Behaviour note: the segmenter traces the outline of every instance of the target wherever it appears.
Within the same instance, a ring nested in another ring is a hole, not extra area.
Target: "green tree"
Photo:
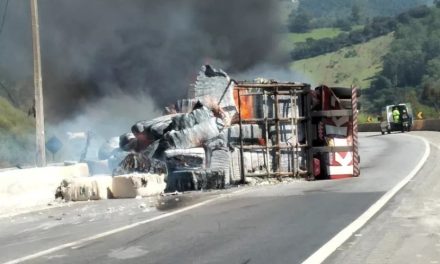
[[[342,30],[343,31],[351,31],[351,22],[347,19],[338,19],[335,24],[335,26]]]
[[[354,24],[360,24],[361,20],[361,9],[359,5],[358,4],[354,4],[352,7],[351,12],[351,18]]]
[[[372,83],[372,87],[370,87],[374,90],[389,89],[393,87],[393,85],[391,81],[386,77],[381,75],[379,75]]]
[[[430,60],[427,64],[427,68],[426,73],[423,77],[422,85],[423,91],[421,96],[421,100],[433,106],[438,113],[440,110],[440,104],[439,106],[440,98],[440,57]]]
[[[299,33],[304,33],[310,31],[311,27],[311,17],[307,12],[301,11],[296,11],[294,10],[289,16],[288,28],[290,32]]]

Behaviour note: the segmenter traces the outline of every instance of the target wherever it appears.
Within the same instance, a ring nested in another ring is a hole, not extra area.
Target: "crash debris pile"
[[[164,181],[164,176],[156,174],[129,174],[127,175],[121,175],[113,177],[112,187],[111,191],[112,191],[113,198],[128,198],[145,197],[160,194],[164,192],[166,185]]]
[[[162,194],[164,192],[166,185],[164,179],[164,175],[154,174],[126,174],[128,175],[110,176],[97,176],[73,178],[68,180],[63,180],[56,193],[56,197],[62,198],[66,201],[80,201],[97,200],[115,198],[129,198],[144,197]]]
[[[222,188],[230,182],[229,175],[229,151],[224,133],[231,124],[232,116],[238,112],[233,103],[232,89],[227,89],[231,84],[229,77],[223,72],[215,70],[209,66],[205,66],[200,73],[194,87],[194,98],[179,100],[175,105],[167,107],[168,115],[149,121],[142,121],[135,124],[132,128],[132,132],[138,142],[132,151],[140,152],[152,159],[157,161],[166,167],[167,175],[167,191],[183,191],[216,188]],[[222,183],[212,184],[213,179]],[[204,91],[208,87],[213,90]],[[192,175],[190,177],[181,175]]]
[[[189,98],[181,99],[165,108],[163,116],[150,120],[137,122],[131,127],[131,131],[107,142],[100,150],[100,162],[95,166],[107,163],[112,172],[111,187],[109,178],[83,180],[78,182],[66,182],[58,189],[61,196],[73,200],[97,199],[105,197],[120,198],[128,198],[153,195],[165,192],[180,192],[197,190],[220,189],[232,184],[241,184],[247,181],[258,182],[258,177],[268,182],[285,177],[310,179],[351,177],[359,175],[357,153],[357,135],[355,115],[357,110],[352,105],[357,99],[356,89],[318,87],[312,90],[308,84],[291,82],[278,83],[277,81],[259,78],[252,81],[239,82],[232,79],[223,71],[204,65],[199,73],[194,84],[189,89]]]
[[[255,98],[247,97],[239,97],[237,88],[240,84],[229,77],[224,71],[215,69],[206,64],[200,71],[194,84],[188,89],[190,98],[178,100],[175,104],[166,107],[164,111],[165,115],[148,121],[140,121],[131,126],[131,132],[120,136],[120,149],[126,152],[127,156],[113,172],[114,175],[137,172],[142,173],[164,171],[167,192],[211,189],[223,188],[231,184],[243,182],[241,167],[245,168],[245,174],[259,173],[271,177],[270,172],[281,170],[289,171],[294,176],[294,162],[302,159],[298,150],[293,154],[292,149],[304,137],[298,127],[304,124],[291,123],[279,125],[272,122],[266,126],[260,123],[240,123],[240,118],[259,118],[294,117],[301,114],[298,107],[300,98],[288,96],[276,101],[274,95],[264,97],[258,89],[249,89],[246,93],[260,92]],[[280,152],[280,163],[273,147],[278,143],[291,148]],[[277,83],[272,80],[258,79],[253,83]],[[271,147],[265,149],[266,144]],[[279,142],[276,141],[280,134]]]
[[[111,196],[112,176],[96,176],[94,177],[86,177],[74,178],[67,180],[63,180],[57,190],[56,197],[60,197],[67,201],[82,201],[95,200],[106,199]]]
[[[93,164],[92,174],[98,174],[106,164],[112,176],[91,177],[71,182],[63,182],[58,191],[58,195],[68,200],[81,200],[111,198],[130,198],[154,195],[166,192],[180,192],[224,188],[229,185],[250,182],[268,182],[285,177],[310,179],[352,177],[359,168],[357,158],[357,135],[355,115],[357,110],[352,105],[357,99],[356,89],[318,87],[312,90],[308,84],[291,82],[280,82],[259,78],[252,81],[239,82],[232,79],[223,71],[204,65],[199,73],[194,84],[189,89],[189,98],[182,99],[164,108],[164,115],[152,120],[138,121],[131,127],[131,131],[108,141],[102,146],[99,152],[100,161]]]

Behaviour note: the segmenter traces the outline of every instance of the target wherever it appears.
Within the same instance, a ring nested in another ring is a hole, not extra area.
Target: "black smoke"
[[[277,51],[278,44],[277,35],[279,28],[277,0],[100,0],[39,0],[40,15],[41,45],[43,60],[43,83],[45,91],[46,115],[50,121],[57,121],[75,116],[88,106],[106,96],[117,96],[123,94],[136,96],[143,95],[151,96],[157,105],[162,105],[186,96],[187,89],[202,64],[211,63],[231,73],[242,72],[262,63],[276,63],[279,57]],[[21,71],[25,78],[32,77],[32,56],[28,0],[15,0],[10,3],[7,24],[7,29],[0,38],[0,45],[6,62],[0,60],[0,66],[11,71]],[[2,38],[6,38],[9,34],[16,42],[6,40],[2,47]]]

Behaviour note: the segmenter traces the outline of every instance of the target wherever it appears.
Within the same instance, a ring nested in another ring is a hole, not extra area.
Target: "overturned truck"
[[[359,176],[359,163],[357,129],[357,88],[335,88],[320,86],[313,89],[308,84],[292,82],[281,83],[274,80],[258,79],[250,82],[233,80],[224,72],[207,65],[202,67],[195,83],[189,90],[189,98],[180,100],[165,108],[166,112],[164,116],[151,120],[138,122],[132,126],[131,132],[120,136],[120,148],[129,153],[114,174],[138,171],[165,172],[168,192],[222,188],[231,184],[245,183],[249,178],[276,178],[291,177],[309,179],[333,179]]]

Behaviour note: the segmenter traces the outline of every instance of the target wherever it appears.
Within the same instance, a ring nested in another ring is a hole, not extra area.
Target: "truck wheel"
[[[388,129],[387,132],[389,134],[392,132]]]
[[[383,131],[381,131],[381,134],[384,135],[386,133]]]

